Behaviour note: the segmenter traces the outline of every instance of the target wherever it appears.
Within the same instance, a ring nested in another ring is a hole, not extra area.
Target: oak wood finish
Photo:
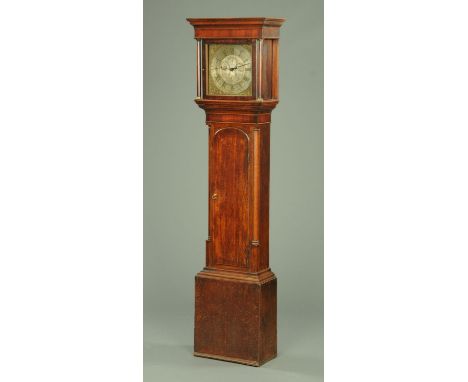
[[[194,26],[197,43],[197,97],[195,101],[206,113],[206,123],[209,128],[209,186],[208,201],[209,217],[208,238],[206,242],[206,263],[204,269],[195,276],[195,310],[194,355],[204,357],[258,366],[275,357],[277,353],[276,304],[277,280],[269,265],[269,197],[270,135],[271,113],[278,103],[278,47],[279,29],[284,20],[273,18],[204,18],[200,19],[186,19]],[[206,77],[209,73],[206,61],[206,46],[210,43],[252,44],[252,96],[206,96]]]

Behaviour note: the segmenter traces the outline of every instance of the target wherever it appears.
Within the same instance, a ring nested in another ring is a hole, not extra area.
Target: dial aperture
[[[217,44],[210,44],[209,48],[210,76],[208,80],[208,95],[239,95],[243,96],[252,94],[252,76],[251,53],[251,45]]]

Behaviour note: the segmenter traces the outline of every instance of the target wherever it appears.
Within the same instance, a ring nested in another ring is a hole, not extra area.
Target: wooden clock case
[[[277,280],[269,265],[269,187],[270,131],[271,112],[278,103],[278,48],[279,30],[284,19],[260,18],[189,18],[189,23],[194,26],[197,43],[197,97],[195,101],[206,113],[206,123],[209,128],[209,217],[208,238],[206,242],[206,267],[195,276],[195,322],[194,355],[258,366],[277,356]],[[252,44],[252,95],[239,97],[233,96],[206,96],[206,77],[210,74],[207,67],[206,48],[209,43]]]

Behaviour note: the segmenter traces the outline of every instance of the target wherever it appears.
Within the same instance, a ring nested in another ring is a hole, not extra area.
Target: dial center
[[[220,75],[227,84],[233,85],[242,81],[246,68],[243,61],[239,56],[233,55],[225,56],[221,62],[220,71]]]

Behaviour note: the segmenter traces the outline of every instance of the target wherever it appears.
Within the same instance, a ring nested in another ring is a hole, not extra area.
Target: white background
[[[65,381],[69,382],[142,381],[142,126],[142,5],[137,1],[3,1],[0,6],[0,183],[0,310],[0,382]]]
[[[325,381],[467,381],[467,278],[468,184],[467,180],[468,74],[466,6],[464,1],[325,1]],[[142,379],[142,3],[131,1],[65,1],[3,1],[0,6],[0,319],[0,381],[137,381]]]

